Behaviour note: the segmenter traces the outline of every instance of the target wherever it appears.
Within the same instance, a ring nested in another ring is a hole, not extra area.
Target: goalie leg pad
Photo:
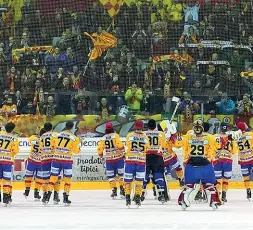
[[[204,190],[207,196],[208,201],[210,205],[213,203],[218,204],[216,205],[221,205],[222,203],[220,199],[219,193],[214,184],[205,184],[204,186]]]
[[[192,185],[193,184],[187,184],[183,191],[181,193],[178,200],[179,205],[183,204],[181,203],[183,202],[189,207],[194,200],[200,188],[200,184],[196,184]]]

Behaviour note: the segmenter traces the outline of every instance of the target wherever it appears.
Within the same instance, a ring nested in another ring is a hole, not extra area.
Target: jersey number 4
[[[195,156],[200,156],[204,155],[204,146],[202,145],[191,145],[191,150],[190,155]]]

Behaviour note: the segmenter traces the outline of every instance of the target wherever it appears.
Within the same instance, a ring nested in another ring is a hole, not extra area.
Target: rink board
[[[107,180],[106,176],[105,161],[98,156],[96,150],[100,138],[86,138],[82,139],[81,150],[80,155],[73,155],[74,164],[73,162],[72,190],[103,190],[110,189]],[[15,156],[13,171],[13,189],[24,189],[25,163],[29,153],[30,149],[30,144],[27,138],[19,138],[20,153]],[[240,167],[237,162],[237,157],[235,154],[233,162],[233,168],[232,177],[230,185],[230,188],[239,189],[244,188],[244,185]],[[169,187],[172,189],[179,189],[179,184],[176,179],[176,175],[172,171],[172,174],[169,179]],[[182,149],[175,149],[175,150],[180,161],[182,162],[183,158],[183,154]]]
[[[109,183],[107,182],[72,182],[71,189],[74,190],[109,190],[110,188]],[[229,185],[229,188],[234,189],[245,189],[244,184],[243,182],[239,182],[231,181]],[[24,190],[25,188],[24,182],[13,182],[12,187],[13,185],[13,190]],[[177,181],[172,181],[168,183],[169,188],[174,190],[175,189],[180,189],[179,184]],[[63,182],[61,185],[61,189],[63,189]],[[32,188],[34,188],[34,184],[32,184]],[[149,189],[151,189],[151,187],[149,184]]]

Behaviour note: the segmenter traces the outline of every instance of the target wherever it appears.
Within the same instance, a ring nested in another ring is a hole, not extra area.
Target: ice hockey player
[[[175,170],[177,178],[178,178],[180,186],[183,187],[184,185],[184,175],[182,167],[180,162],[176,154],[173,149],[174,148],[180,148],[181,146],[181,142],[176,140],[180,137],[177,137],[177,134],[173,134],[168,138],[167,139],[164,146],[163,147],[163,154],[164,164],[166,175],[170,174],[171,172],[171,171]],[[161,130],[161,128],[159,124],[158,125],[158,130]]]
[[[143,131],[144,124],[140,119],[135,122],[135,131],[128,134],[126,138],[126,143],[125,164],[124,179],[125,185],[126,201],[126,205],[129,207],[131,204],[131,195],[132,183],[135,179],[135,202],[138,207],[141,205],[141,199],[144,177],[145,179],[146,157],[146,153],[150,147],[148,138]]]
[[[143,186],[143,190],[141,198],[142,202],[145,198],[145,197],[147,185],[150,179],[150,175],[152,175],[154,181],[159,193],[158,200],[162,202],[163,203],[166,201],[165,188],[164,168],[163,153],[163,147],[165,144],[165,136],[164,132],[163,132],[156,130],[156,121],[152,119],[148,121],[148,129],[145,133],[149,140],[150,148],[146,153],[146,174]]]
[[[221,123],[220,128],[220,134],[215,135],[215,138],[216,142],[220,143],[222,139],[227,144],[222,148],[220,148],[216,151],[213,162],[214,167],[215,175],[217,182],[216,188],[222,196],[222,200],[223,202],[227,202],[226,194],[228,189],[229,180],[231,179],[232,173],[232,166],[235,142],[234,144],[232,140],[232,135],[225,134],[228,130],[228,125],[225,123]]]
[[[242,132],[242,136],[237,140],[236,141],[236,147],[235,152],[238,152],[238,163],[241,167],[241,170],[244,181],[245,187],[247,191],[247,199],[250,200],[251,198],[250,178],[253,168],[253,134],[252,132],[248,132],[246,131],[247,127],[245,123],[243,122],[238,122],[237,124],[238,130],[239,128]]]
[[[56,144],[57,138],[57,133],[53,132],[53,127],[51,123],[48,122],[44,124],[44,128],[46,132],[40,137],[40,141],[39,146],[41,153],[41,164],[42,178],[43,183],[42,185],[43,195],[42,202],[45,204],[47,200],[48,183],[50,178],[51,166],[51,165],[55,151]],[[56,182],[55,186],[55,190],[54,197],[55,202],[59,202],[59,194],[60,184]]]
[[[15,124],[10,122],[6,124],[5,129],[7,131],[0,131],[0,182],[0,187],[1,185],[2,180],[3,182],[3,203],[4,203],[6,207],[11,201],[11,191],[12,169],[14,160],[14,156],[19,153],[19,145],[18,140],[12,133],[15,128]],[[1,201],[1,186],[0,189],[0,203]]]
[[[205,191],[204,192],[203,187],[201,184],[200,189],[195,198],[195,202],[196,201],[200,203],[203,202],[207,202],[207,199]],[[204,130],[203,135],[211,135],[213,134],[209,134],[210,124],[207,122],[203,122],[203,124]],[[190,132],[188,131],[189,134],[194,134],[194,132],[192,129]],[[219,145],[220,144],[216,145],[219,146]]]
[[[68,199],[69,195],[71,186],[72,172],[73,159],[72,155],[75,154],[79,154],[80,152],[80,142],[79,138],[72,134],[72,130],[75,124],[71,121],[67,121],[66,124],[65,130],[59,133],[56,141],[55,148],[55,153],[53,156],[52,164],[51,169],[51,173],[50,180],[48,186],[48,192],[46,202],[48,203],[50,199],[52,192],[54,189],[54,185],[58,182],[58,178],[61,172],[63,172],[64,187],[63,200],[63,204],[64,202],[67,206],[68,205],[72,202]]]
[[[34,176],[36,178],[35,179],[34,199],[39,201],[41,197],[39,194],[40,189],[42,185],[42,180],[41,161],[41,157],[39,147],[39,139],[46,131],[43,127],[40,131],[40,136],[35,134],[36,135],[32,135],[29,139],[30,144],[31,142],[31,148],[29,156],[27,160],[26,168],[25,181],[24,179],[25,185],[26,190],[25,188],[24,196],[27,197],[29,196],[32,180]]]
[[[112,191],[111,197],[114,198],[117,196],[117,188],[116,181],[119,180],[120,190],[120,194],[122,198],[124,197],[125,199],[124,183],[123,179],[124,169],[124,145],[122,141],[120,140],[120,136],[116,133],[111,122],[107,122],[106,125],[105,135],[104,135],[99,143],[97,148],[97,152],[100,157],[105,157],[106,165],[106,171],[107,177],[111,187]]]
[[[181,206],[183,210],[190,206],[194,199],[200,188],[201,183],[205,192],[206,192],[210,207],[214,210],[217,209],[218,205],[221,205],[221,201],[219,199],[219,194],[215,186],[216,182],[214,171],[212,164],[212,159],[216,144],[215,145],[215,140],[212,136],[203,134],[204,129],[202,120],[195,120],[193,126],[194,134],[190,134],[183,136],[182,145],[184,152],[185,176],[185,182],[186,186],[179,196],[178,202]]]

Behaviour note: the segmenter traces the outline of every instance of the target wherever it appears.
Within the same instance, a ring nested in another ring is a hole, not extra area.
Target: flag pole
[[[84,76],[85,76],[86,73],[89,65],[91,61],[91,59],[90,57],[84,69],[83,77]]]

